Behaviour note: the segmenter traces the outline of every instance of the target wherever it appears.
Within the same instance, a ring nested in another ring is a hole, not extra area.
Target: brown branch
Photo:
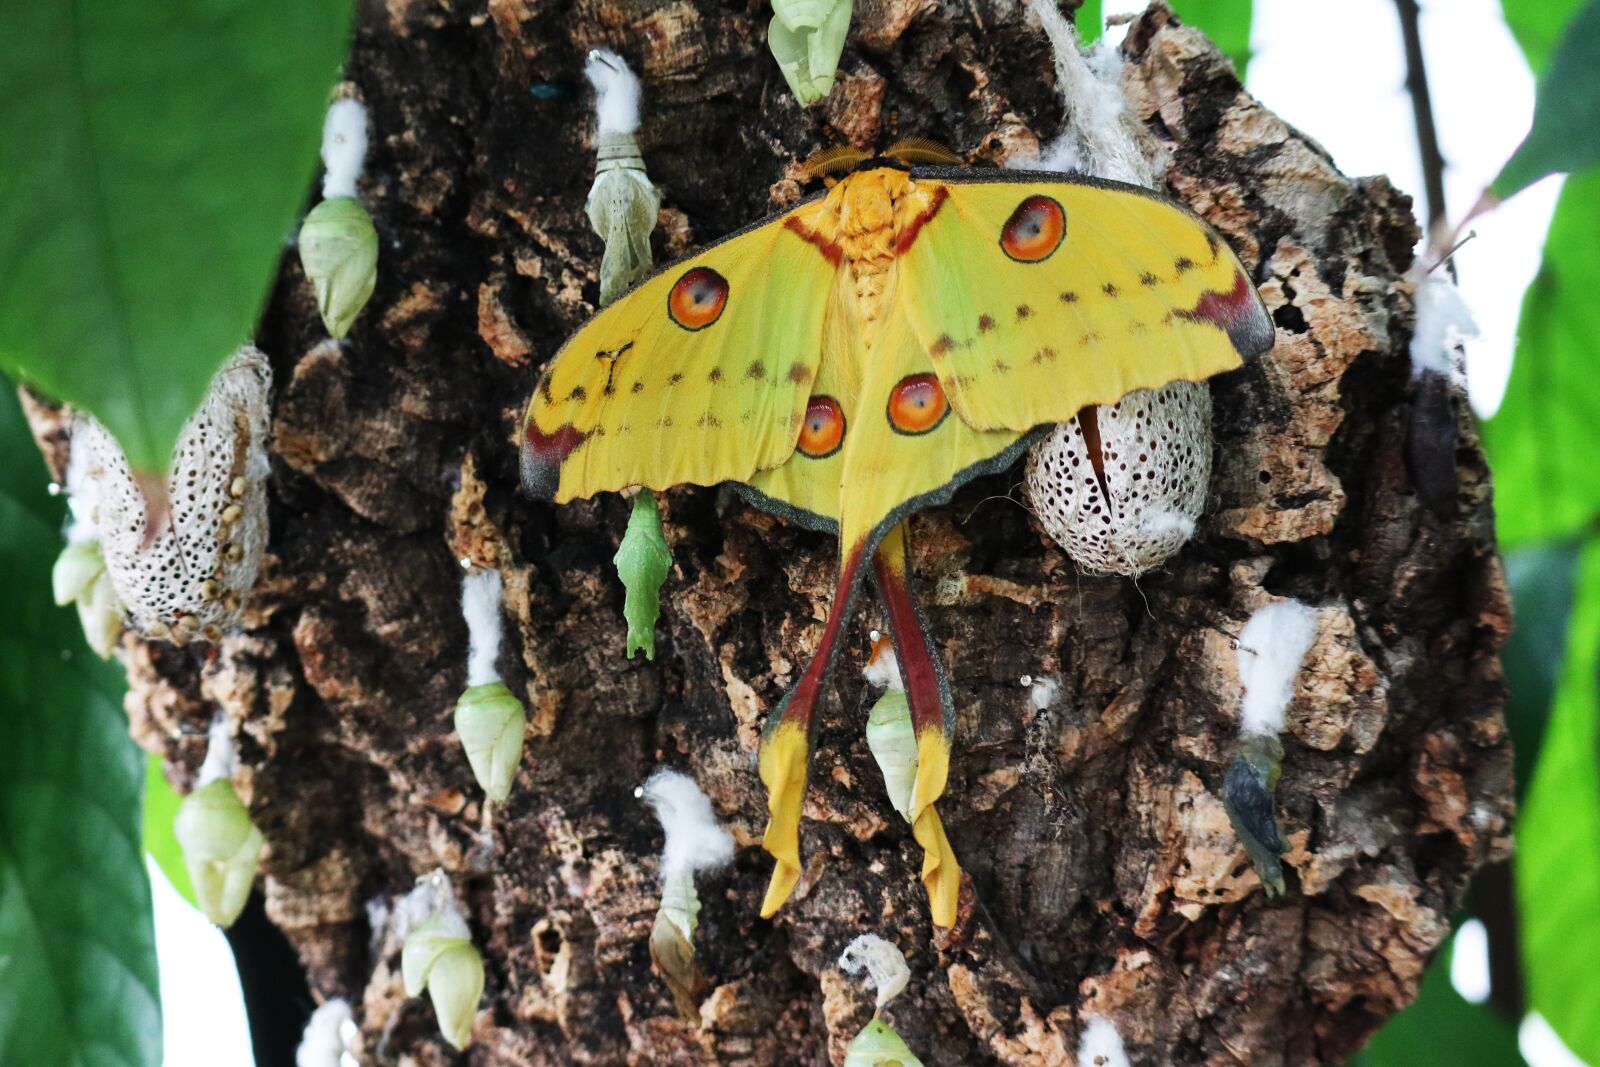
[[[1428,229],[1430,233],[1445,223],[1446,207],[1443,176],[1445,163],[1439,146],[1419,29],[1419,8],[1416,0],[1396,0],[1405,49],[1407,72],[1407,87],[1411,97],[1425,187]]]

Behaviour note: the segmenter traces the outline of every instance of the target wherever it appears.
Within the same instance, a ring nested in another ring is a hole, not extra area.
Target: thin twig
[[[1407,87],[1411,97],[1425,189],[1429,235],[1445,224],[1446,208],[1443,178],[1445,163],[1439,147],[1419,30],[1419,7],[1416,0],[1396,0],[1405,49],[1407,72]]]

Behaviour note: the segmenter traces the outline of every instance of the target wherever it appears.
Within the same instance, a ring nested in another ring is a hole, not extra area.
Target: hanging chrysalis
[[[791,90],[802,105],[810,105],[826,97],[833,86],[853,12],[853,0],[773,0],[774,16],[769,25],[769,46]]]
[[[868,746],[880,770],[892,805],[908,822],[912,821],[912,798],[918,770],[918,747],[910,709],[892,643],[886,635],[873,631],[873,652],[863,673],[869,682],[886,688],[870,710],[865,732]]]
[[[1414,394],[1407,436],[1406,462],[1420,501],[1437,515],[1448,516],[1455,510],[1457,489],[1456,451],[1458,431],[1453,397],[1462,385],[1456,362],[1464,341],[1478,336],[1479,330],[1454,280],[1435,262],[1420,259],[1408,274],[1415,287],[1416,322],[1410,345]]]
[[[228,717],[219,711],[211,726],[206,757],[200,770],[195,789],[181,802],[173,826],[200,909],[213,923],[225,928],[233,923],[245,906],[256,875],[263,836],[252,822],[231,781],[237,762]]]
[[[453,722],[476,779],[490,800],[500,804],[508,798],[521,758],[527,721],[525,706],[500,679],[496,667],[501,637],[502,582],[498,570],[478,569],[465,575],[462,585],[462,611],[469,630],[468,687],[457,702]]]
[[[1158,388],[1131,392],[1114,405],[1087,406],[1070,421],[1060,424],[1029,451],[1025,482],[1031,508],[1046,531],[1081,567],[1090,572],[1137,576],[1167,561],[1189,540],[1205,504],[1212,463],[1211,395],[1205,382],[1175,381]],[[1084,55],[1075,32],[1053,5],[1035,0],[1029,4],[1048,34],[1055,54],[1058,89],[1068,106],[1068,126],[1039,164],[1154,188],[1158,172],[1141,143],[1143,131],[1127,113],[1120,83],[1121,58],[1106,46]]]
[[[900,1036],[881,1016],[883,1009],[904,990],[909,981],[910,972],[903,955],[897,946],[876,935],[864,934],[852,941],[838,960],[841,969],[853,976],[865,975],[876,991],[874,1018],[856,1034],[847,1049],[843,1067],[923,1067],[922,1061],[915,1056]]]
[[[255,580],[268,537],[267,499],[270,368],[264,355],[249,345],[233,355],[216,375],[199,410],[185,424],[177,444],[167,486],[169,507],[153,536],[147,537],[146,501],[115,438],[97,420],[80,415],[72,432],[72,463],[84,462],[82,479],[94,501],[94,518],[111,583],[134,626],[149,638],[168,638],[179,645],[198,638],[214,641],[241,621],[245,599]]]
[[[320,315],[331,336],[341,341],[374,291],[379,244],[372,218],[357,197],[357,187],[367,146],[367,110],[355,99],[340,99],[329,108],[324,124],[322,154],[326,170],[323,188],[324,199],[307,214],[297,239],[303,268],[316,293]]]
[[[55,602],[59,607],[75,603],[86,641],[92,650],[103,659],[109,659],[124,628],[123,610],[106,569],[97,526],[100,482],[88,476],[91,461],[89,448],[75,448],[70,451],[66,480],[69,520],[65,531],[67,543],[52,569],[52,586]]]
[[[659,615],[659,591],[671,566],[671,554],[663,533],[658,507],[653,493],[643,489],[633,497],[633,507],[624,537],[612,561],[626,590],[624,612],[628,628],[626,654],[630,659],[641,649],[652,662],[655,650],[655,625]]]
[[[594,230],[604,239],[605,247],[600,270],[600,305],[605,307],[649,273],[652,263],[649,236],[656,224],[662,196],[649,179],[635,135],[640,121],[640,82],[622,58],[605,49],[590,52],[584,72],[596,90],[598,122],[596,176],[584,207]]]
[[[405,929],[401,961],[404,986],[407,996],[415,997],[427,990],[443,1038],[458,1051],[470,1045],[473,1025],[484,988],[485,974],[481,956],[472,943],[470,930],[459,909],[447,877],[440,870],[420,878],[416,889],[400,904]]]
[[[1276,819],[1274,796],[1284,752],[1279,737],[1300,665],[1317,636],[1316,610],[1292,599],[1271,603],[1254,612],[1237,640],[1238,671],[1243,689],[1239,749],[1224,779],[1224,808],[1269,897],[1281,895],[1285,890],[1281,861],[1284,845]]]
[[[695,1023],[699,1018],[698,1004],[707,983],[696,964],[693,938],[701,907],[694,881],[695,873],[725,866],[732,858],[734,843],[730,833],[719,824],[709,799],[691,777],[663,767],[655,772],[638,793],[652,809],[663,826],[665,839],[661,861],[662,897],[650,938],[651,956],[685,1022]]]

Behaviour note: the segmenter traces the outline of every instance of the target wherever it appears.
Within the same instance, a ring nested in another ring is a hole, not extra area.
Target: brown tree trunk
[[[799,109],[765,49],[766,5],[707,1],[392,0],[364,3],[347,75],[371,108],[374,145],[363,190],[383,239],[378,291],[344,346],[328,344],[293,253],[257,337],[277,371],[271,551],[246,630],[212,654],[129,640],[134,731],[187,789],[218,701],[242,722],[242,790],[269,845],[263,863],[269,914],[299,949],[317,994],[352,999],[369,1063],[450,1063],[426,1002],[403,997],[395,942],[369,930],[369,901],[388,904],[439,865],[453,875],[488,971],[470,1064],[836,1064],[871,1003],[834,965],[850,938],[872,930],[906,949],[914,978],[889,1016],[928,1064],[1068,1064],[1085,1014],[1111,1014],[1138,1065],[1337,1063],[1412,996],[1473,871],[1507,854],[1511,764],[1496,651],[1509,626],[1483,457],[1461,400],[1455,516],[1442,519],[1419,505],[1404,460],[1410,411],[1412,205],[1383,179],[1346,179],[1320,149],[1244,94],[1224,57],[1159,3],[1128,34],[1128,94],[1170,159],[1169,187],[1226,234],[1252,269],[1278,325],[1276,349],[1215,385],[1217,450],[1211,507],[1195,539],[1166,570],[1137,581],[1081,575],[1020,505],[1020,469],[980,480],[914,521],[915,569],[961,716],[943,817],[971,882],[954,932],[931,928],[911,833],[889,805],[864,743],[860,664],[878,607],[863,597],[812,768],[799,891],[772,922],[756,917],[769,866],[757,844],[767,814],[754,756],[760,725],[810,655],[829,609],[836,546],[715,490],[677,489],[663,498],[675,566],[666,586],[657,661],[625,660],[621,588],[610,565],[628,510],[616,497],[553,508],[518,491],[515,425],[540,365],[593,308],[601,247],[581,212],[592,171],[592,112],[579,70],[591,46],[616,47],[645,81],[644,158],[665,196],[657,260],[690,250],[799,196],[798,158],[840,139],[868,148],[926,135],[981,163],[1025,155],[1062,123],[1047,42],[1012,0],[860,0],[838,87],[824,107]],[[1294,595],[1322,608],[1322,627],[1290,709],[1279,809],[1290,847],[1288,897],[1267,901],[1217,799],[1236,735],[1239,688],[1232,637],[1267,595]],[[693,772],[743,846],[731,869],[701,878],[700,962],[712,981],[698,1029],[682,1024],[648,957],[661,830],[632,792],[659,762]],[[481,801],[449,718],[464,681],[466,634],[458,603],[462,557],[500,567],[516,625],[502,666],[531,709],[527,752],[513,795],[481,838]],[[1059,682],[1058,699],[1037,710],[1022,676]],[[530,95],[534,81],[572,93]]]

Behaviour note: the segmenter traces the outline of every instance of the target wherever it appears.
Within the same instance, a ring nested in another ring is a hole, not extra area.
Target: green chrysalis
[[[881,1018],[874,1018],[858,1032],[848,1047],[844,1061],[844,1067],[923,1067],[922,1061],[915,1056],[898,1033]]]
[[[659,591],[671,565],[671,554],[664,536],[655,497],[650,491],[641,491],[634,496],[633,508],[624,537],[613,561],[626,590],[624,613],[628,627],[626,655],[631,659],[637,650],[643,650],[647,659],[653,661],[655,649],[654,628],[659,615]]]
[[[883,776],[885,787],[893,806],[907,821],[911,821],[911,801],[918,770],[918,746],[906,692],[899,688],[888,688],[878,699],[870,711],[865,732],[868,746]]]
[[[1282,745],[1275,736],[1252,733],[1241,737],[1240,748],[1225,777],[1223,795],[1225,809],[1236,833],[1247,852],[1268,896],[1274,897],[1284,894],[1285,885],[1280,857],[1285,848],[1275,817],[1274,792],[1280,775],[1283,752]]]
[[[835,0],[829,5],[810,0],[774,4],[775,15],[769,26],[769,46],[791,90],[802,105],[810,105],[826,97],[832,88],[853,12],[853,0]]]
[[[180,847],[202,912],[221,928],[231,925],[243,909],[253,884],[264,836],[250,822],[248,812],[228,778],[221,778],[195,788],[181,803],[172,829]]]
[[[354,197],[342,196],[323,200],[308,213],[300,231],[299,248],[303,268],[315,291],[320,314],[331,336],[341,341],[374,291],[379,244],[373,221],[364,206]]]
[[[454,724],[476,779],[490,800],[500,804],[508,798],[521,757],[526,727],[526,711],[520,700],[499,679],[488,683],[471,686],[459,698],[454,715]]]
[[[481,956],[472,943],[466,923],[452,907],[423,921],[407,935],[402,950],[402,975],[407,996],[416,997],[425,989],[429,994],[442,1035],[457,1050],[469,1045],[477,1008],[482,996],[485,975]]]

